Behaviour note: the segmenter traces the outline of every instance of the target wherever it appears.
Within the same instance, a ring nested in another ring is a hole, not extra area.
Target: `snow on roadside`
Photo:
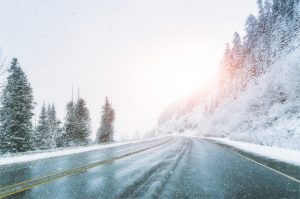
[[[204,138],[211,140],[216,141],[220,143],[225,144],[250,153],[261,156],[277,160],[283,162],[284,162],[298,166],[300,166],[300,151],[283,148],[266,146],[255,144],[229,140],[228,138],[215,138],[209,137],[211,138]]]
[[[75,154],[93,151],[96,150],[109,148],[126,145],[129,144],[138,143],[158,139],[158,137],[154,137],[156,138],[151,138],[142,140],[134,141],[128,141],[124,142],[116,143],[101,145],[96,145],[81,147],[63,149],[55,151],[32,152],[17,154],[13,154],[4,155],[0,156],[0,165],[4,165],[11,164],[26,162],[38,160],[43,159],[56,157]],[[159,138],[166,137],[164,136],[163,136]]]

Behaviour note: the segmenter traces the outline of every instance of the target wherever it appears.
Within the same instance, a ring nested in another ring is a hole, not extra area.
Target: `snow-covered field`
[[[205,138],[207,139],[219,142],[220,143],[228,145],[241,150],[247,152],[260,156],[284,162],[298,166],[300,166],[300,151],[287,149],[283,148],[266,146],[249,143],[242,142],[229,140],[228,138]]]
[[[157,138],[152,138],[136,141],[129,141],[116,143],[101,145],[95,145],[82,147],[70,148],[53,151],[30,152],[14,154],[9,154],[0,156],[0,165],[3,165],[17,163],[26,162],[43,159],[57,157],[67,155],[75,154],[92,151],[102,149],[109,148],[126,145],[128,144],[150,141],[158,138],[156,137]]]

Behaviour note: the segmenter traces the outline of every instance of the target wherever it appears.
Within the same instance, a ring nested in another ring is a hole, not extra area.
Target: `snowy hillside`
[[[188,98],[168,108],[161,116],[158,126],[154,131],[157,135],[163,132],[172,133],[181,133],[192,132],[196,135],[207,136],[227,137],[231,139],[271,146],[277,146],[300,150],[300,43],[300,23],[299,1],[258,1],[259,16],[255,17],[250,15],[246,22],[246,35],[242,40],[239,34],[235,32],[232,46],[227,45],[223,60],[220,67],[220,73],[215,85],[211,87],[210,92],[205,92]]]

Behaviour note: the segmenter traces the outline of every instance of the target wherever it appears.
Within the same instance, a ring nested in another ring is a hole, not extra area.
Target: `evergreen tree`
[[[35,144],[34,144],[36,149],[44,150],[45,149],[50,149],[51,147],[49,141],[50,141],[49,138],[51,135],[50,136],[50,131],[48,123],[48,119],[47,110],[44,102],[43,104],[39,118],[38,125],[35,134],[34,141],[35,139]]]
[[[112,107],[108,100],[107,96],[106,98],[105,104],[103,107],[101,120],[100,127],[97,133],[97,142],[100,143],[110,142],[113,141],[114,125],[115,116],[115,112]]]
[[[66,143],[61,145],[63,145],[72,146],[77,145],[75,146],[88,144],[90,141],[91,128],[89,112],[86,105],[85,101],[83,99],[79,98],[76,104],[73,103],[73,101],[67,104],[67,109],[66,107],[67,113],[65,119],[65,132],[63,133],[61,138],[59,138],[59,142],[62,143]]]
[[[246,21],[245,26],[246,36],[245,34],[244,43],[246,50],[247,48],[246,52],[250,53],[249,51],[254,49],[257,45],[258,33],[258,23],[256,17],[252,15],[249,15]]]
[[[246,34],[244,38],[244,42],[242,42],[238,33],[235,33],[231,49],[229,44],[225,51],[223,60],[221,64],[220,86],[219,87],[220,91],[216,101],[221,101],[226,97],[231,97],[235,98],[237,93],[240,91],[245,90],[249,82],[257,79],[257,77],[270,70],[270,66],[288,52],[292,51],[299,47],[300,36],[300,21],[299,0],[288,0],[284,1],[280,0],[257,0],[258,8],[258,14],[257,18],[252,15],[249,16],[246,22],[245,27]]]
[[[32,90],[26,76],[22,70],[16,58],[14,58],[11,63],[10,67],[8,71],[9,75],[7,79],[7,83],[3,91],[1,98],[0,121],[1,124],[0,129],[0,150],[3,152],[22,152],[30,150],[32,145],[31,142],[32,129],[32,125],[31,120],[33,115],[32,111],[34,107]]]
[[[75,108],[75,106],[72,100],[71,102],[68,103],[66,107],[65,128],[64,126],[65,130],[65,131],[63,135],[62,134],[61,142],[63,146],[67,146],[75,144],[73,142],[73,138],[76,137],[76,131],[75,133],[76,127],[75,128],[76,123]]]
[[[43,104],[39,118],[37,129],[36,129],[34,138],[35,142],[35,148],[38,149],[42,150],[49,149],[53,149],[57,147],[57,143],[56,143],[58,139],[61,135],[61,130],[59,126],[60,125],[60,121],[56,119],[56,113],[54,104],[50,105],[49,103],[47,110],[45,104]]]
[[[79,98],[75,106],[75,118],[76,122],[75,123],[74,137],[72,138],[75,144],[78,145],[88,144],[91,131],[91,128],[89,112],[86,105],[85,101],[81,98]]]
[[[243,61],[243,49],[241,40],[240,35],[236,32],[235,32],[233,37],[232,58],[232,63],[231,65],[232,69],[231,69],[233,74],[235,74],[237,70],[238,70],[242,67]]]
[[[43,105],[41,109],[41,112],[39,118],[37,129],[37,131],[41,132],[44,131],[42,132],[47,132],[48,130],[48,126],[47,111],[45,104],[44,102]]]
[[[258,42],[258,23],[257,18],[250,14],[246,21],[245,28],[246,34],[244,38],[244,48],[243,46],[244,52],[244,64],[246,68],[247,72],[246,76],[247,76],[245,81],[248,82],[249,78],[251,78],[257,75],[258,71],[257,66],[258,68],[257,61],[258,59],[257,54],[255,51],[256,46],[257,48]]]
[[[60,122],[57,118],[56,115],[56,110],[54,105],[53,102],[51,106],[49,103],[47,113],[48,123],[49,133],[50,135],[49,139],[49,143],[51,146],[51,148],[56,148],[57,146],[57,139],[62,136],[61,135]]]

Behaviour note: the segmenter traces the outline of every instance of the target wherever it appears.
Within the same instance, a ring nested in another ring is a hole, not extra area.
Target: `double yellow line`
[[[158,144],[153,145],[153,144],[138,150],[118,156],[105,160],[100,161],[90,164],[58,172],[54,173],[44,176],[32,179],[15,184],[0,188],[0,199],[24,191],[43,184],[46,184],[53,181],[66,176],[69,176],[81,173],[87,170],[101,165],[110,163],[117,160],[125,158],[129,156],[143,152],[147,150],[155,148],[164,144],[174,139],[175,138],[172,138],[168,140]]]

